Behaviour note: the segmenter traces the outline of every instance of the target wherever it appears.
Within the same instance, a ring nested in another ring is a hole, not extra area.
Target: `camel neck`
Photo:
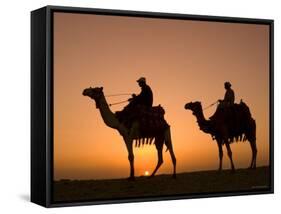
[[[209,133],[210,132],[209,125],[208,121],[206,120],[204,116],[203,111],[202,109],[198,110],[200,111],[194,112],[195,117],[196,116],[198,124],[201,130],[202,130],[207,133]]]
[[[106,100],[104,96],[103,96],[97,101],[99,102],[98,104],[101,115],[103,120],[106,125],[110,127],[115,129],[119,129],[120,125],[120,123],[118,119],[117,119],[115,115],[110,109]]]
[[[203,111],[201,108],[199,111],[195,112],[194,113],[196,117],[198,122],[200,123],[201,122],[205,122],[206,120],[204,116]]]

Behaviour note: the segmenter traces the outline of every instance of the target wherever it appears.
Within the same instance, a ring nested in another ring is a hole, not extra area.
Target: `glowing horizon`
[[[269,165],[269,27],[265,25],[179,20],[158,19],[63,13],[54,13],[54,173],[55,179],[95,179],[128,177],[129,173],[129,165],[126,148],[121,136],[114,130],[105,125],[93,100],[81,95],[84,88],[104,86],[104,94],[127,93],[139,93],[140,89],[135,81],[140,77],[145,76],[154,93],[154,105],[161,104],[165,110],[165,118],[171,126],[171,130],[173,145],[177,159],[177,173],[184,172],[218,169],[218,149],[215,141],[207,134],[200,131],[195,118],[190,111],[183,109],[186,103],[192,101],[202,101],[203,108],[223,97],[225,91],[223,85],[224,81],[230,81],[235,92],[237,104],[242,99],[250,108],[253,117],[257,124],[257,145],[258,149],[257,166]],[[134,147],[136,176],[143,176],[146,171],[152,172],[157,164],[157,154],[155,146],[146,146],[138,148]],[[251,157],[250,146],[248,142],[240,142],[231,144],[234,162],[237,169],[248,167]],[[172,165],[169,154],[165,152],[164,146],[163,153],[164,162],[157,174],[172,173]],[[230,164],[224,147],[223,168],[229,170]],[[107,98],[109,103],[121,101],[129,97],[124,96]],[[204,110],[206,119],[214,113],[215,107]],[[121,110],[125,105],[111,106],[112,111]]]

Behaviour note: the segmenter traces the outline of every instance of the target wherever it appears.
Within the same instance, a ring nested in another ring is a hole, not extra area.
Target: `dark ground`
[[[255,170],[243,169],[238,169],[234,174],[229,170],[225,170],[221,172],[213,171],[207,171],[184,173],[177,174],[177,178],[173,179],[170,175],[159,175],[150,179],[146,177],[137,177],[135,181],[128,181],[125,179],[97,180],[62,180],[54,182],[54,201],[59,202],[80,201],[124,198],[150,196],[163,196],[181,194],[203,193],[222,192],[236,191],[257,190],[268,189],[270,182],[270,172],[269,167],[259,167]]]

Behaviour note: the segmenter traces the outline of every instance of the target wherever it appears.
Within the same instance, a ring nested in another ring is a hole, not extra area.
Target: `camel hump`
[[[249,119],[252,118],[250,110],[247,104],[241,100],[239,104],[235,104],[235,111],[243,115],[244,117]]]
[[[145,108],[144,109],[141,113],[140,111],[139,117],[136,119],[139,121],[140,125],[140,129],[141,135],[142,137],[151,136],[156,136],[162,133],[169,125],[164,118],[165,111],[163,107],[160,105],[156,106],[153,106],[153,107],[149,109]]]
[[[140,126],[140,130],[142,134],[142,136],[156,136],[158,131],[160,132],[162,131],[169,126],[165,119],[164,118],[165,112],[164,108],[160,105],[151,107],[150,108],[146,106],[140,105],[139,105],[132,108],[127,108],[120,112],[116,112],[116,115],[120,122],[124,124],[127,128],[131,128],[132,125],[134,121],[135,121],[139,122]]]
[[[214,115],[210,117],[210,120],[214,121],[219,120],[221,121],[223,119],[231,120],[235,120],[235,117],[241,117],[249,119],[252,118],[250,110],[248,106],[245,102],[241,100],[240,103],[236,103],[232,105],[228,106],[218,106]]]
[[[242,138],[242,135],[248,132],[254,128],[255,128],[255,122],[251,115],[250,110],[246,103],[242,101],[239,103],[235,103],[234,105],[228,106],[218,107],[215,113],[210,119],[211,123],[217,128],[222,126],[227,127],[229,134],[229,138],[230,142],[234,142],[235,139],[238,140]]]
[[[153,113],[161,115],[164,115],[165,113],[165,111],[163,107],[159,104],[158,106],[153,106],[151,110],[152,112]]]

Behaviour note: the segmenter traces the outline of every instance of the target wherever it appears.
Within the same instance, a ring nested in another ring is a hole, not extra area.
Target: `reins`
[[[213,103],[203,109],[204,110],[205,110],[211,107],[219,102],[220,101],[217,101]]]
[[[105,97],[110,97],[119,96],[130,95],[132,94],[126,93],[120,93],[118,94],[113,94],[105,95]]]
[[[127,100],[123,101],[122,101],[114,103],[109,104],[109,106],[120,104],[127,102],[129,101]]]
[[[117,94],[113,94],[105,95],[105,97],[113,97],[118,96],[131,95],[130,93],[121,93]],[[127,100],[122,101],[113,103],[110,103],[109,106],[121,104],[129,101]]]

